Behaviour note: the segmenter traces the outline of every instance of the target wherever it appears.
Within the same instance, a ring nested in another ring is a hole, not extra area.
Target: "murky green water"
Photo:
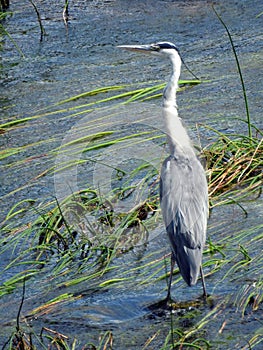
[[[62,20],[62,5],[45,1],[36,1],[47,34],[41,43],[36,16],[29,2],[11,1],[13,16],[3,23],[25,55],[22,59],[7,36],[3,38],[1,77],[2,81],[1,108],[1,123],[22,118],[37,116],[1,135],[1,149],[20,148],[19,152],[3,160],[1,167],[1,196],[0,213],[3,220],[13,205],[21,200],[31,198],[36,208],[56,194],[53,175],[38,176],[54,165],[54,157],[48,152],[61,145],[67,132],[82,120],[83,115],[71,115],[68,109],[58,114],[44,113],[59,108],[51,105],[83,92],[106,86],[162,80],[170,74],[167,62],[118,51],[115,45],[153,42],[164,40],[176,42],[187,64],[204,83],[178,94],[179,109],[193,137],[204,145],[209,143],[210,134],[204,131],[199,136],[194,125],[204,123],[224,132],[246,133],[246,126],[234,118],[245,118],[245,109],[241,87],[233,55],[226,33],[214,14],[208,1],[78,1],[70,5],[70,23],[67,29]],[[195,303],[201,295],[201,284],[189,289],[181,280],[174,284],[173,293],[175,300],[190,302],[190,306],[178,308],[173,313],[148,307],[164,298],[166,291],[166,280],[161,278],[166,268],[162,257],[170,252],[163,230],[152,236],[145,248],[120,255],[113,264],[118,267],[95,280],[68,285],[68,281],[88,275],[88,271],[74,272],[75,265],[54,275],[55,258],[26,284],[26,294],[21,317],[34,332],[39,333],[42,327],[51,328],[79,340],[78,349],[90,340],[98,343],[99,334],[108,330],[113,331],[114,349],[157,349],[161,349],[171,328],[171,317],[174,329],[179,328],[185,331],[198,326],[207,316],[208,326],[203,328],[198,336],[210,341],[215,349],[248,349],[248,342],[253,338],[262,339],[262,305],[256,310],[252,310],[252,300],[242,317],[242,308],[246,298],[253,290],[255,281],[262,280],[262,199],[243,204],[249,215],[245,218],[241,209],[235,205],[213,209],[207,236],[219,245],[229,261],[209,277],[210,265],[205,267],[208,291],[213,300],[207,304]],[[260,1],[222,1],[215,2],[215,7],[222,16],[232,34],[243,71],[253,123],[262,129],[262,87],[261,76],[263,51],[262,38],[262,17],[256,17],[262,10]],[[4,343],[15,329],[17,312],[21,300],[22,288],[20,284],[13,292],[0,298],[0,345]],[[0,266],[3,271],[23,247],[14,247],[2,254]],[[36,308],[65,293],[69,296],[62,302],[32,314]],[[247,248],[253,262],[237,269],[236,264],[244,258],[239,251],[240,245]],[[92,169],[79,168],[79,186],[92,178]],[[24,270],[24,266],[17,265],[1,274],[4,281]],[[20,218],[21,224],[30,221],[36,214],[31,211]],[[150,106],[156,106],[156,118],[159,117],[160,99]],[[181,78],[192,78],[184,67]],[[124,279],[115,284],[105,283],[115,278]],[[208,254],[204,254],[204,263],[212,259]],[[96,96],[83,101],[83,104],[95,100]],[[255,349],[261,349],[262,343],[254,345]],[[215,252],[215,258],[220,257],[220,252]],[[121,127],[127,124],[123,118]],[[157,265],[148,266],[154,260]],[[105,281],[104,287],[97,286]],[[73,102],[66,107],[74,106]]]

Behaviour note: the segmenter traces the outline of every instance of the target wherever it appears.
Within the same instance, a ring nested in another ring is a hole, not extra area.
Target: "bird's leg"
[[[175,259],[173,253],[171,255],[171,266],[169,280],[168,287],[168,291],[167,296],[166,298],[167,302],[171,300],[171,287],[173,275],[173,272],[175,264]]]
[[[201,265],[200,267],[200,273],[202,282],[203,290],[203,297],[206,298],[207,298],[206,286],[204,276],[203,270]]]

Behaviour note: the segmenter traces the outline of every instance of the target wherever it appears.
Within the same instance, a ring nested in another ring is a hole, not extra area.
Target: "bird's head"
[[[175,70],[179,71],[180,69],[182,60],[180,56],[179,52],[177,48],[173,43],[169,42],[158,42],[153,44],[145,45],[122,45],[117,47],[127,50],[141,53],[150,54],[155,56],[168,57],[172,62],[174,69]]]
[[[188,67],[182,58],[176,45],[170,42],[158,42],[153,44],[145,45],[121,45],[116,47],[130,51],[131,51],[148,54],[159,56],[164,56],[169,58],[172,62],[174,70],[180,71],[181,67],[182,62],[183,63],[187,69],[196,79],[196,80],[200,80],[199,79]]]
[[[162,56],[169,56],[167,57],[174,56],[178,56],[180,57],[178,50],[178,49],[173,43],[169,42],[158,42],[153,44],[145,45],[122,45],[118,46],[118,47],[126,50],[155,55]]]

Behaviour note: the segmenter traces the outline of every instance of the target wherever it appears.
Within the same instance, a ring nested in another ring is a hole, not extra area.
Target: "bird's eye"
[[[152,51],[156,51],[159,52],[160,50],[160,46],[156,44],[152,44],[151,47]]]

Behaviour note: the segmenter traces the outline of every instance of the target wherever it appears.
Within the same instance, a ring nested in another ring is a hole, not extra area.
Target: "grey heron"
[[[124,49],[144,53],[148,53],[169,58],[172,64],[172,73],[168,83],[163,92],[163,116],[166,128],[167,139],[170,154],[162,164],[160,180],[160,200],[162,213],[171,248],[171,266],[170,277],[168,287],[167,300],[171,300],[171,286],[174,266],[176,261],[180,272],[187,285],[191,286],[196,284],[200,271],[203,287],[203,295],[206,296],[206,291],[204,277],[202,270],[202,253],[206,238],[208,211],[208,187],[205,172],[195,152],[189,136],[178,114],[176,99],[176,94],[181,68],[182,61],[178,49],[173,43],[167,42],[158,42],[158,43],[147,45],[122,45],[117,47]]]

